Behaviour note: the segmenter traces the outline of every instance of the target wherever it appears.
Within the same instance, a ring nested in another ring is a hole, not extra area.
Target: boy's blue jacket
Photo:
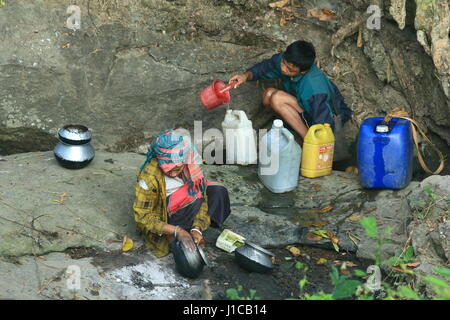
[[[281,79],[283,84],[284,90],[297,98],[299,105],[306,111],[302,114],[309,127],[316,124],[330,123],[334,129],[334,115],[341,115],[342,124],[351,119],[351,111],[345,103],[344,99],[336,85],[314,64],[307,73],[299,75],[293,78],[286,76],[281,73],[281,61],[283,57],[283,53],[273,55],[270,59],[263,60],[246,71],[252,72],[253,76],[252,80],[269,79]]]

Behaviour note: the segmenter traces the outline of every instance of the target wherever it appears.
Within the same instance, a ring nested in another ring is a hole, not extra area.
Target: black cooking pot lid
[[[273,257],[276,257],[274,256],[276,255],[271,252],[251,242],[247,242],[249,241],[245,242],[245,244],[255,249],[260,251]]]

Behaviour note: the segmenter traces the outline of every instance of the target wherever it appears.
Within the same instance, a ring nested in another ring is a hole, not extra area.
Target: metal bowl
[[[60,140],[65,143],[72,145],[76,145],[88,143],[92,137],[91,133],[87,127],[82,125],[67,125],[59,130],[58,135]]]
[[[239,266],[248,271],[252,272],[267,273],[273,269],[272,259],[275,255],[269,251],[255,244],[247,241],[244,245],[239,247],[235,249],[235,258]]]
[[[177,271],[182,275],[189,278],[196,278],[200,275],[203,270],[204,266],[208,263],[202,256],[200,252],[201,248],[197,247],[196,251],[193,251],[183,245],[181,241],[176,240],[171,243],[171,248],[174,258],[176,266]],[[202,251],[205,255],[206,258],[206,253]]]

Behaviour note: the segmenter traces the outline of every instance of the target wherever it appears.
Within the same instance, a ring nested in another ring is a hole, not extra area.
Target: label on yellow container
[[[319,149],[319,153],[317,165],[316,169],[323,169],[332,168],[334,145],[335,144],[327,144],[329,145],[320,146]]]

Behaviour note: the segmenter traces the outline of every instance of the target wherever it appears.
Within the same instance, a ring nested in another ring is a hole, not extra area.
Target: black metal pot
[[[176,240],[171,243],[171,250],[173,254],[176,266],[177,271],[182,275],[186,277],[194,279],[198,277],[202,273],[204,266],[208,264],[205,252],[199,247],[194,251],[192,251],[188,248],[183,245],[181,241]]]
[[[235,258],[239,266],[248,271],[252,272],[265,273],[270,272],[273,268],[272,259],[275,255],[269,251],[255,244],[247,241],[244,245],[239,247],[234,250],[235,254]]]
[[[64,167],[70,169],[79,169],[87,166],[91,162],[95,155],[95,151],[90,143],[92,136],[87,127],[80,125],[67,125],[58,131],[59,142],[54,149],[54,154],[59,163]]]

